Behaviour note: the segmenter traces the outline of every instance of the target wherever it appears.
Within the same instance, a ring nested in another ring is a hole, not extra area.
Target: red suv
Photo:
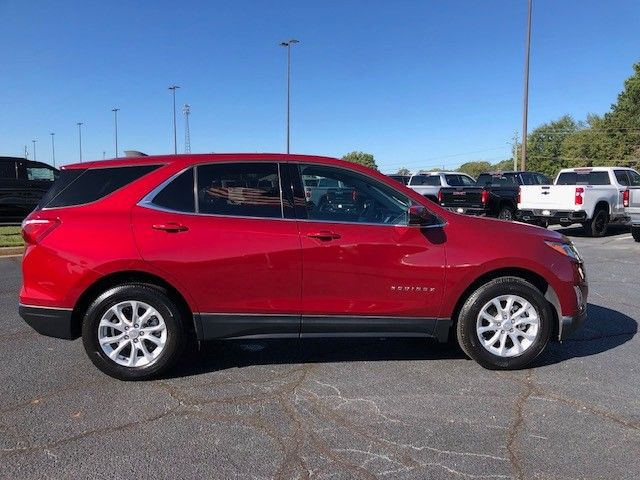
[[[177,361],[189,332],[199,340],[249,338],[341,336],[433,336],[442,343],[454,334],[465,353],[486,368],[509,369],[524,367],[541,353],[550,339],[564,338],[585,316],[587,287],[582,260],[570,241],[560,234],[528,225],[459,215],[445,210],[388,177],[358,165],[323,157],[271,154],[159,156],[68,165],[35,211],[23,222],[25,249],[19,314],[41,334],[70,339],[81,337],[92,362],[105,373],[124,380],[154,377]]]

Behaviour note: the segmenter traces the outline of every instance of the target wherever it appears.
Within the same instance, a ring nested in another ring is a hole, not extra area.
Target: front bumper
[[[573,316],[563,316],[560,321],[559,330],[559,334],[558,338],[560,341],[565,340],[568,336],[579,328],[587,317],[586,307],[583,311]]]
[[[78,337],[78,333],[74,331],[72,324],[72,310],[70,309],[48,307],[34,306],[19,304],[19,314],[25,321],[30,326],[42,335],[65,339],[74,339]]]

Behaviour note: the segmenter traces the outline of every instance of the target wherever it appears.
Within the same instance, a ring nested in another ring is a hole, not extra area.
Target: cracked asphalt
[[[583,238],[578,229],[563,229],[574,240],[585,259],[591,289],[588,321],[564,344],[553,343],[532,369],[513,372],[491,372],[466,359],[457,347],[418,339],[394,339],[232,342],[207,344],[201,352],[192,352],[168,377],[157,381],[132,383],[115,381],[96,370],[85,355],[80,343],[41,337],[22,322],[16,310],[20,278],[20,258],[0,258],[0,478],[22,479],[63,478],[247,478],[316,479],[503,478],[508,479],[637,478],[640,467],[640,341],[637,333],[640,314],[640,248],[623,229],[601,239]]]

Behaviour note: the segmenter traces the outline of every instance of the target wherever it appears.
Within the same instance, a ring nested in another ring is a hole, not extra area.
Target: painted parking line
[[[628,235],[626,235],[613,239],[613,241],[618,241],[622,240],[631,239],[632,237],[632,235],[630,234]]]

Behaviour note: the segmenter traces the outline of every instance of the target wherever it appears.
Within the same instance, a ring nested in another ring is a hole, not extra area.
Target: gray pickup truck
[[[418,193],[435,202],[439,201],[439,193],[442,187],[462,187],[473,186],[477,183],[471,176],[458,172],[429,172],[412,175],[407,186]]]

